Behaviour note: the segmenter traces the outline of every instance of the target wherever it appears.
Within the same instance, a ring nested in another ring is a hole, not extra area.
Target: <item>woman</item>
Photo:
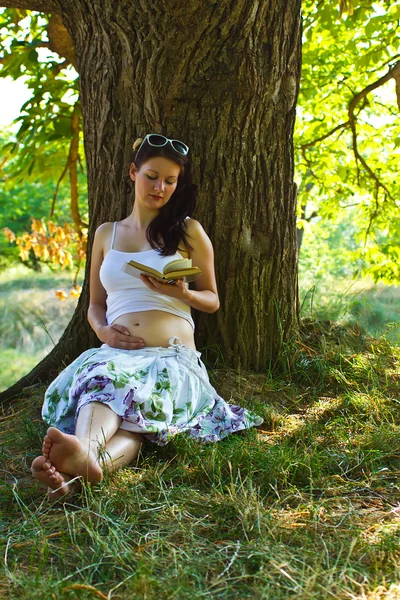
[[[89,322],[103,346],[85,352],[63,371],[46,391],[42,415],[49,428],[43,442],[43,454],[32,462],[32,475],[49,487],[48,498],[56,498],[77,490],[80,478],[93,483],[101,481],[104,467],[113,470],[131,463],[137,456],[144,438],[160,445],[167,443],[175,433],[184,431],[203,441],[217,441],[230,433],[262,423],[261,418],[240,407],[228,405],[213,389],[195,346],[191,307],[211,314],[219,308],[212,245],[200,223],[190,217],[195,207],[197,187],[191,183],[189,149],[185,143],[156,134],[148,134],[145,138],[136,140],[129,175],[135,186],[133,210],[128,217],[117,223],[105,223],[96,230],[91,257]],[[184,257],[189,259],[202,271],[191,290],[181,279],[169,284],[143,274],[138,280],[122,270],[125,263],[132,259],[161,271],[168,262]]]

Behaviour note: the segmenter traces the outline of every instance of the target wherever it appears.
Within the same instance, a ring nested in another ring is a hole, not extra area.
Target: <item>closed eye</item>
[[[152,180],[156,180],[157,179],[156,177],[152,177],[148,175],[147,174],[148,179]],[[165,182],[170,185],[174,185],[175,184],[174,180],[173,182],[167,182],[169,181]]]

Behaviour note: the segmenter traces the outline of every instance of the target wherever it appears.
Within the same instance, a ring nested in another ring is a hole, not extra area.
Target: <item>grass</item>
[[[73,275],[65,272],[52,272],[47,269],[40,273],[36,273],[29,269],[20,266],[0,273],[0,391],[5,390],[22,376],[30,371],[52,348],[58,340],[69,321],[76,305],[76,299],[70,296],[64,301],[58,300],[54,293],[61,288],[67,292],[71,287]]]
[[[13,404],[12,412],[0,417],[0,427],[3,479],[0,491],[4,578],[0,587],[0,598],[37,599],[101,598],[138,599],[246,599],[343,599],[371,600],[399,598],[400,487],[398,483],[400,451],[399,350],[384,339],[361,338],[350,328],[305,321],[300,339],[292,347],[292,370],[279,380],[267,374],[244,373],[223,369],[214,372],[215,385],[224,397],[254,409],[264,416],[265,424],[242,435],[233,435],[218,444],[202,445],[180,436],[164,448],[146,445],[139,463],[110,475],[97,487],[84,489],[82,494],[64,504],[47,504],[43,489],[29,477],[29,464],[38,452],[45,428],[39,416],[42,397],[38,392]]]
[[[356,318],[336,323],[316,314],[303,320],[300,336],[284,349],[286,372],[280,376],[222,369],[210,373],[214,385],[226,400],[251,408],[265,418],[262,427],[231,436],[217,444],[202,445],[182,435],[163,448],[146,444],[138,463],[106,477],[102,483],[63,503],[47,504],[44,489],[30,477],[30,463],[39,452],[45,428],[40,416],[43,390],[37,390],[13,403],[10,410],[0,415],[0,538],[1,554],[0,599],[17,600],[121,599],[126,600],[246,599],[353,600],[398,600],[400,596],[400,400],[399,349],[384,336],[372,338],[360,329]],[[37,290],[29,291],[28,280],[2,288],[0,299],[16,305],[15,297],[23,292],[22,305],[28,297],[31,310],[47,316],[49,293],[55,284],[41,291],[36,277]],[[21,337],[16,336],[13,347],[2,348],[3,366],[22,360]],[[63,320],[56,311],[67,311],[67,305],[57,301],[46,328]],[[36,328],[31,335],[33,345],[46,337]]]
[[[310,317],[314,320],[330,319],[334,321],[349,324],[357,324],[366,332],[375,337],[384,335],[393,343],[400,344],[400,287],[391,286],[383,284],[375,285],[370,279],[357,280],[345,279],[339,280],[328,275],[323,279],[314,280],[312,274],[300,272],[300,280],[302,315]]]
[[[25,352],[10,348],[0,351],[0,392],[8,388],[24,374],[29,373],[47,353],[46,349],[35,353],[36,354],[26,354]]]

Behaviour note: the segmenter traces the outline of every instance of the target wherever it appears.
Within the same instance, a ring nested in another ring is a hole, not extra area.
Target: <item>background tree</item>
[[[143,7],[124,0],[118,3],[93,1],[59,2],[55,0],[2,0],[2,5],[60,14],[73,40],[79,75],[87,167],[90,229],[89,249],[95,228],[103,221],[123,218],[131,208],[132,199],[127,196],[124,182],[128,167],[132,139],[149,131],[167,132],[189,141],[194,157],[194,178],[200,185],[198,216],[214,243],[217,259],[216,265],[222,308],[216,315],[197,315],[197,341],[200,347],[217,345],[230,364],[258,369],[268,366],[297,323],[297,297],[295,196],[292,138],[300,72],[300,0],[273,1],[260,5],[251,1],[232,4],[225,1],[212,4],[160,2]],[[56,348],[22,383],[28,383],[52,377],[63,361],[72,359],[89,345],[97,342],[86,321],[88,293],[87,277],[76,313]],[[2,396],[9,397],[22,388],[20,382]]]
[[[335,10],[335,0],[324,2],[303,2],[304,21],[302,82],[297,113],[296,140],[296,179],[299,183],[299,227],[313,221],[347,223],[351,226],[341,232],[353,241],[353,248],[347,259],[354,272],[372,275],[374,279],[392,283],[400,281],[400,216],[398,167],[400,156],[400,40],[398,32],[400,1],[353,2],[351,13],[339,19]]]
[[[2,35],[1,68],[0,73],[2,77],[23,78],[27,86],[32,92],[31,98],[22,106],[20,115],[16,120],[19,126],[14,139],[4,140],[1,146],[1,173],[3,182],[9,186],[28,181],[55,182],[52,201],[49,210],[50,217],[54,217],[57,197],[61,183],[69,175],[71,217],[78,236],[82,238],[82,227],[88,227],[81,217],[81,208],[79,204],[78,167],[83,171],[82,160],[79,89],[72,41],[58,14],[44,15],[17,8],[4,11],[0,16],[0,28]],[[47,53],[43,61],[43,51]]]
[[[332,0],[322,3],[317,0],[303,0],[303,67],[295,135],[297,173],[295,178],[300,184],[298,199],[298,245],[300,249],[305,225],[318,221],[318,231],[324,223],[329,229],[335,221],[351,241],[352,252],[347,263],[353,265],[353,274],[373,275],[374,281],[397,282],[399,258],[398,204],[393,200],[398,196],[397,173],[400,133],[398,114],[400,91],[399,65],[400,47],[397,31],[400,8],[400,1],[350,2]],[[16,142],[9,144],[7,153],[2,147],[3,164],[6,163],[8,181],[54,178],[55,193],[50,211],[54,213],[55,200],[60,182],[69,169],[71,173],[71,210],[76,229],[80,235],[81,219],[76,206],[76,158],[82,163],[84,154],[76,152],[77,115],[78,90],[72,41],[59,16],[41,15],[20,9],[6,9],[0,16],[0,28],[3,45],[0,76],[24,77],[32,91],[32,99],[24,105]],[[65,98],[75,92],[75,111]],[[343,227],[344,222],[355,224],[349,230]],[[81,195],[86,195],[84,185],[80,182]],[[10,166],[8,156],[16,158]]]

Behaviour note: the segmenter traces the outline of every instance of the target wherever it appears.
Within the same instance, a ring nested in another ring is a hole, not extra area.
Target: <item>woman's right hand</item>
[[[129,331],[124,325],[113,324],[112,325],[102,326],[96,332],[98,338],[104,343],[113,348],[120,349],[126,349],[131,350],[144,348],[145,344],[142,338],[131,336]]]

